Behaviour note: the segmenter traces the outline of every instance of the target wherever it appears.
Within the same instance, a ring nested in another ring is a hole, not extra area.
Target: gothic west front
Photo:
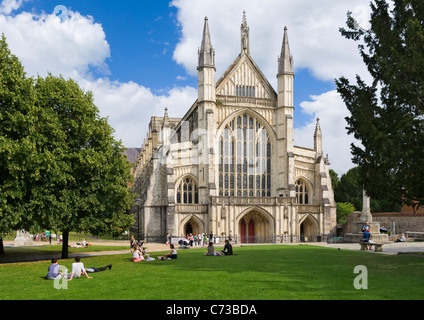
[[[201,45],[198,51],[198,98],[189,108],[183,118],[171,118],[166,107],[163,116],[152,116],[147,135],[133,168],[135,181],[132,189],[139,197],[139,205],[134,207],[132,212],[136,217],[133,231],[137,230],[146,241],[163,241],[168,233],[172,237],[184,237],[188,234],[212,233],[221,240],[230,236],[239,243],[253,243],[316,241],[324,240],[323,236],[336,233],[336,209],[330,177],[328,156],[324,157],[322,147],[322,134],[318,118],[313,138],[314,149],[294,145],[293,128],[293,58],[290,53],[287,28],[284,28],[281,52],[276,65],[277,91],[272,87],[250,55],[249,27],[244,13],[240,31],[240,54],[216,82],[215,54],[210,35],[208,18],[205,18]]]

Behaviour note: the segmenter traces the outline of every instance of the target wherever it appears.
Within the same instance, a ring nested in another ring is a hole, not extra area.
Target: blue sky
[[[111,48],[111,57],[106,60],[110,70],[109,78],[123,82],[133,81],[156,90],[164,90],[164,80],[167,86],[172,86],[177,75],[183,72],[183,68],[172,60],[172,50],[176,45],[179,35],[179,31],[175,17],[178,10],[174,7],[170,6],[168,1],[115,1],[93,0],[86,1],[78,0],[70,0],[48,1],[32,0],[23,3],[19,12],[25,11],[53,13],[56,6],[62,5],[70,10],[77,11],[85,16],[92,16],[95,22],[100,23],[106,35],[106,39]]]
[[[291,1],[287,0],[204,0],[138,1],[62,0],[58,1],[24,0],[2,0],[0,4],[0,32],[4,32],[12,52],[19,57],[29,75],[44,75],[48,72],[74,78],[84,89],[93,91],[95,102],[102,116],[108,117],[117,137],[127,147],[140,147],[147,133],[147,126],[152,115],[162,115],[165,107],[169,109],[170,116],[182,117],[194,101],[197,93],[197,51],[201,40],[204,17],[208,15],[212,44],[216,50],[217,80],[239,53],[240,24],[245,9],[250,30],[250,54],[273,86],[276,88],[277,58],[280,52],[284,26],[288,27],[289,40],[295,66],[294,103],[295,146],[312,147],[315,119],[319,116],[323,135],[324,153],[328,153],[332,168],[341,175],[351,167],[349,146],[353,139],[346,134],[344,118],[348,113],[335,90],[334,79],[343,75],[352,79],[356,73],[364,74],[365,70],[357,49],[357,45],[341,37],[337,28],[345,25],[347,11],[352,11],[359,22],[365,26],[368,13],[368,1],[358,0],[323,0],[319,2],[308,0]],[[65,19],[61,21],[54,13],[55,6],[64,5],[67,10]]]

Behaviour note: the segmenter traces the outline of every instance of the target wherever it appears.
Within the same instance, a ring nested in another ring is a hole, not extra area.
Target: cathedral
[[[293,58],[290,53],[287,28],[284,29],[281,51],[276,67],[277,91],[272,87],[250,55],[249,27],[244,13],[240,31],[240,53],[216,82],[215,53],[209,31],[208,17],[204,21],[203,35],[198,54],[198,96],[182,118],[171,118],[166,107],[163,116],[151,116],[147,135],[133,168],[134,180],[133,191],[138,195],[137,204],[132,210],[136,222],[132,230],[146,241],[164,241],[167,234],[172,237],[182,237],[188,234],[212,233],[219,241],[230,237],[236,243],[271,243],[309,241],[323,241],[325,236],[336,233],[336,209],[329,171],[328,157],[324,157],[322,147],[322,134],[318,118],[313,138],[314,149],[294,146],[293,127]]]

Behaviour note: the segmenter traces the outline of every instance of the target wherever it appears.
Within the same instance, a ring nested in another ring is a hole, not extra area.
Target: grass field
[[[55,289],[52,281],[44,280],[50,261],[0,264],[0,300],[7,300],[325,300],[391,300],[395,299],[420,300],[424,298],[424,256],[408,255],[384,255],[371,252],[362,252],[303,245],[257,245],[251,246],[235,247],[235,256],[204,256],[205,249],[178,250],[178,260],[130,262],[130,254],[99,256],[81,259],[86,267],[100,267],[113,263],[112,270],[91,274],[93,279],[81,278],[67,282],[67,289]],[[360,274],[354,273],[354,268],[359,265],[366,266],[368,274],[368,289],[358,290],[354,288],[354,279]],[[58,261],[70,270],[73,259]],[[153,253],[153,258],[161,253]]]

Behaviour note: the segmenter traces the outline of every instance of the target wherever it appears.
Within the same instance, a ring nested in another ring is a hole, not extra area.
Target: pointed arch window
[[[249,197],[271,197],[271,144],[269,136],[264,126],[254,117],[248,114],[242,114],[230,121],[224,129],[219,141],[219,196],[226,196]]]
[[[296,181],[295,186],[297,203],[300,204],[309,204],[309,200],[308,189],[307,185],[305,181],[301,179],[300,179]]]
[[[184,177],[179,184],[176,189],[176,203],[183,204],[198,204],[198,188],[196,183],[193,178],[188,177]]]

